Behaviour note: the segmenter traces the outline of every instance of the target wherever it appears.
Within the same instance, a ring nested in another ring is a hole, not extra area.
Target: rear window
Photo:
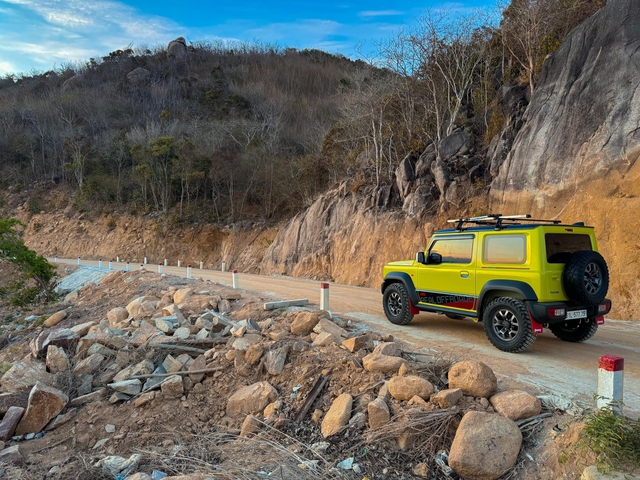
[[[547,258],[548,263],[567,263],[574,252],[585,250],[592,250],[591,240],[589,235],[581,234],[549,233],[545,235]]]
[[[524,235],[487,235],[484,240],[484,247],[483,262],[486,264],[524,264],[526,260],[526,239]]]

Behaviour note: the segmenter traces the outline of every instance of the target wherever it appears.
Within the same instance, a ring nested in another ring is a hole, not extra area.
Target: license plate
[[[573,311],[568,311],[566,317],[566,319],[573,319],[586,318],[587,316],[587,310],[577,310]]]

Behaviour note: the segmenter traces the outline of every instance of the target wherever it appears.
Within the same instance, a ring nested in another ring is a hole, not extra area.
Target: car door
[[[476,267],[473,253],[476,247],[475,234],[458,234],[450,236],[443,236],[435,238],[426,253],[426,263],[418,267],[417,293],[420,304],[434,308],[439,310],[464,313],[475,312],[477,299],[475,286],[476,276]],[[442,260],[438,263],[439,256]]]

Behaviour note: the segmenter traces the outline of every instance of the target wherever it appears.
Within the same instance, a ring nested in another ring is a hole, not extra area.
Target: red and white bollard
[[[621,404],[623,397],[623,382],[624,358],[608,354],[599,357],[598,374],[597,407],[602,408],[613,403],[612,407],[614,412],[620,414],[621,412]]]
[[[109,261],[108,266],[109,271],[111,271],[113,267],[113,262],[111,261]]]
[[[193,266],[189,265],[187,267],[187,279],[191,279],[192,277],[192,267]]]
[[[100,259],[98,263],[98,267],[101,268],[102,268],[102,259]]]
[[[77,265],[81,265],[81,259],[79,256],[77,259]]]
[[[239,288],[238,277],[238,272],[237,270],[233,270],[232,273],[232,279],[233,289],[237,289]]]
[[[127,260],[125,267],[125,271],[130,271],[130,264]]]
[[[163,266],[162,262],[161,264],[160,262],[158,265],[158,273],[161,274],[162,274]]]
[[[320,308],[320,310],[328,311],[329,309],[329,283],[322,282],[321,285]]]
[[[140,264],[140,270],[144,270],[144,265],[142,264]]]
[[[221,267],[221,271],[224,272],[226,271],[226,262],[222,261]]]

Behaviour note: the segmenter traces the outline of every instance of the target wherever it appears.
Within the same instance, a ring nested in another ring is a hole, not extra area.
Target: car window
[[[471,263],[473,242],[473,238],[466,238],[464,239],[440,239],[435,241],[430,249],[430,253],[439,253],[442,257],[442,263],[449,263],[466,264]]]
[[[553,233],[546,233],[545,239],[547,258],[548,263],[567,263],[574,252],[585,250],[592,250],[591,240],[589,236],[585,234]]]
[[[487,235],[484,240],[484,245],[483,262],[486,264],[524,264],[526,261],[526,236],[521,234],[507,235]]]

